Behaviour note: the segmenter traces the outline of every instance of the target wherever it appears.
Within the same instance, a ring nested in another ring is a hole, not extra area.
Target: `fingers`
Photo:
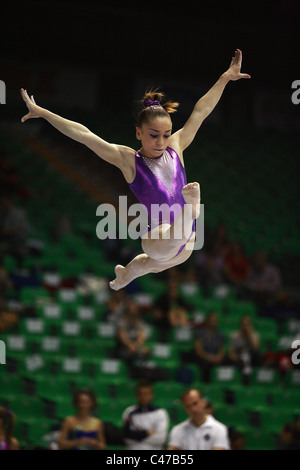
[[[28,114],[22,117],[21,122],[23,123],[32,116],[31,115],[29,112]]]

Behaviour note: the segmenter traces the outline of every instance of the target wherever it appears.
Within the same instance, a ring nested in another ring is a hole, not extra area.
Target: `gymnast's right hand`
[[[29,111],[29,113],[23,116],[21,120],[22,123],[31,118],[37,118],[42,117],[42,112],[43,114],[44,109],[38,106],[35,102],[33,95],[30,98],[29,96],[27,92],[27,91],[22,88],[21,89],[21,95],[27,106]]]

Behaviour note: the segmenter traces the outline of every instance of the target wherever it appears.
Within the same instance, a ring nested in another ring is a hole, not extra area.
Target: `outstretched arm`
[[[109,143],[97,136],[86,127],[76,122],[68,120],[45,109],[37,105],[33,96],[29,97],[27,91],[21,88],[21,95],[27,106],[29,111],[26,115],[22,117],[21,122],[23,123],[27,120],[33,118],[43,118],[49,122],[54,127],[62,133],[74,140],[79,142],[85,145],[96,153],[100,157],[108,162],[113,164],[121,169],[123,162],[123,158],[122,158],[124,151],[128,150],[127,147]]]
[[[251,78],[249,74],[241,73],[242,53],[239,49],[237,49],[234,56],[227,71],[221,75],[217,82],[213,86],[196,104],[192,113],[185,125],[170,138],[175,141],[175,145],[182,151],[190,145],[205,118],[211,113],[219,101],[228,82],[238,80],[242,78]],[[172,142],[170,142],[170,146],[172,147]]]

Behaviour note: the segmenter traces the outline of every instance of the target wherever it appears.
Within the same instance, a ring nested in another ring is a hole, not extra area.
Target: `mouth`
[[[165,150],[163,149],[154,149],[155,152],[162,152]]]

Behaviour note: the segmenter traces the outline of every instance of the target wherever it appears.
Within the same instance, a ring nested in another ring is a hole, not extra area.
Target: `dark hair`
[[[15,421],[15,417],[13,413],[9,410],[1,406],[0,407],[0,417],[3,421],[2,427],[3,427],[4,434],[5,438],[5,442],[8,448],[9,449],[10,449],[12,442],[12,437]]]
[[[136,388],[136,392],[140,391],[139,390],[139,389],[144,388],[151,388],[152,390],[152,383],[150,381],[146,380],[141,380],[137,383]]]
[[[187,395],[193,391],[194,391],[198,392],[200,400],[201,399],[203,398],[201,392],[196,388],[190,388],[186,390],[181,394],[181,402],[183,402]]]
[[[162,103],[163,98],[165,97],[164,93],[160,92],[159,93],[158,89],[153,90],[151,89],[146,91],[143,99],[139,101],[143,104],[143,108],[138,115],[137,120],[137,124],[136,122],[137,127],[141,128],[144,123],[148,122],[152,119],[156,117],[162,117],[169,116],[169,114],[176,112],[176,108],[179,106],[179,102],[167,101]],[[158,101],[160,104],[160,106],[150,106],[146,104],[147,100]]]
[[[95,394],[92,389],[86,388],[81,388],[77,390],[76,390],[73,395],[72,403],[75,408],[78,406],[79,399],[80,395],[88,395],[92,402],[92,409],[94,409],[96,408],[98,404],[97,402],[97,398]]]

